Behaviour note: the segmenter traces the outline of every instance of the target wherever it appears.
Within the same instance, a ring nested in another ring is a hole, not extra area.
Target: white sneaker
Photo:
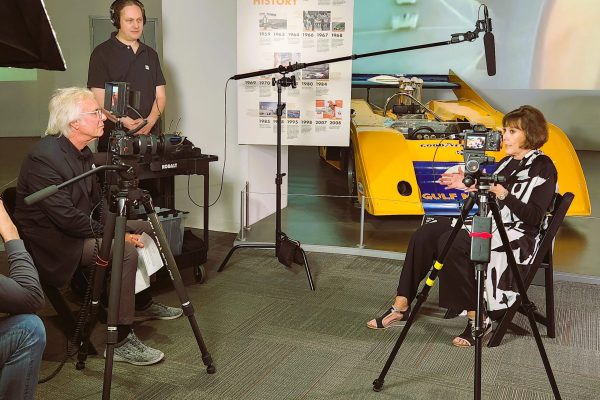
[[[183,310],[179,308],[167,306],[161,303],[154,302],[144,310],[136,310],[135,312],[134,321],[137,322],[156,319],[163,320],[168,320],[175,319],[179,317],[183,314]]]
[[[150,347],[141,342],[132,331],[129,334],[123,343],[117,347],[114,348],[114,362],[127,362],[134,365],[150,365],[160,362],[164,357],[164,353],[161,351]],[[103,356],[106,358],[106,348]]]

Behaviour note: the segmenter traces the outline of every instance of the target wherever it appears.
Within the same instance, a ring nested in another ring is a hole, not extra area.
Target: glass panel
[[[304,244],[353,248],[358,248],[361,240],[361,213],[360,204],[357,199],[349,196],[318,195],[312,194],[292,194],[287,196],[287,206],[282,209],[282,230],[291,238],[299,241]],[[421,224],[422,216],[373,216],[365,212],[364,231],[364,249],[390,251],[404,253],[411,235]],[[246,242],[274,242],[275,228],[276,220],[274,212],[253,224],[245,234]],[[274,204],[274,193],[261,193],[249,192],[250,215],[255,214],[268,205]]]

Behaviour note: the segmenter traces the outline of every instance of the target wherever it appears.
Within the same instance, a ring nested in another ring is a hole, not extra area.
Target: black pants
[[[409,304],[414,300],[421,282],[427,275],[433,264],[438,258],[444,247],[452,230],[451,218],[444,218],[436,222],[423,225],[411,237],[401,273],[396,295],[408,298]],[[449,251],[446,256],[443,267],[439,272],[440,290],[439,303],[440,307],[474,311],[476,303],[476,292],[475,271],[470,261],[470,247],[471,241],[467,231],[461,229],[455,238]]]
[[[125,243],[122,269],[120,300],[118,316],[118,323],[121,325],[131,325],[134,319],[135,309],[142,309],[152,304],[152,296],[149,288],[135,294],[135,283],[138,260],[138,253],[135,247],[129,243]],[[85,239],[82,257],[80,264],[81,267],[89,267],[95,260],[95,239]],[[128,227],[134,229],[136,234],[140,234],[144,232],[153,237],[155,237],[149,222],[140,220],[131,220],[127,221]],[[111,250],[111,260],[112,258],[112,248]]]

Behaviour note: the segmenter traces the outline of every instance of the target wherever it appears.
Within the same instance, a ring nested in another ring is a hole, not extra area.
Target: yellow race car
[[[399,92],[389,98],[383,109],[377,109],[363,99],[352,100],[352,115],[350,139],[350,146],[346,148],[320,148],[320,156],[329,163],[347,174],[348,180],[348,194],[364,201],[367,212],[375,216],[391,215],[456,214],[466,193],[447,189],[437,183],[440,174],[464,162],[462,135],[483,125],[488,131],[501,130],[503,114],[493,108],[467,84],[451,73],[447,79],[458,100],[433,100],[425,104],[421,103],[415,89],[420,89],[414,78],[404,86],[413,91],[407,91],[400,85]],[[585,178],[577,155],[566,134],[556,126],[549,123],[549,141],[540,149],[551,158],[557,167],[560,193],[571,192],[576,195],[567,215],[587,216],[591,214],[591,206]],[[506,154],[502,151],[485,153],[498,161]],[[481,168],[487,173],[493,173],[494,167],[491,163]]]

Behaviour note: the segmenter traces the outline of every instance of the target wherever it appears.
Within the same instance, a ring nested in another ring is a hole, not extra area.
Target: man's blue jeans
[[[38,316],[33,314],[22,314],[8,317],[0,320],[0,399],[33,399],[37,383],[40,364],[46,341],[46,335],[44,325]]]

